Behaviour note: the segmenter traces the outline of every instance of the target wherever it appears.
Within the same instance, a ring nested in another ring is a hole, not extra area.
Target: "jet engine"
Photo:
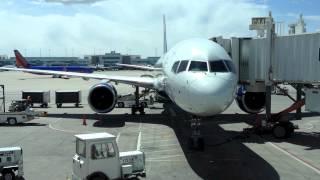
[[[247,113],[254,114],[255,114],[259,113],[263,111],[265,106],[265,92],[247,92],[249,91],[242,93],[238,93],[238,95],[236,99],[236,101],[241,110]]]
[[[107,113],[111,111],[115,106],[117,102],[117,92],[113,85],[108,83],[100,83],[91,87],[91,88],[89,91],[88,98],[88,102],[92,110],[98,113]]]

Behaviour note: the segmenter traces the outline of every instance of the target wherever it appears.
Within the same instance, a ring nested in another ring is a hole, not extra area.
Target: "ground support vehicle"
[[[114,135],[107,133],[94,133],[90,134],[83,134],[75,135],[76,139],[76,153],[73,158],[73,167],[72,180],[96,180],[119,179],[125,179],[129,178],[133,176],[138,176],[145,177],[145,155],[143,152],[139,151],[119,152],[119,150],[116,142],[116,138]]]
[[[50,91],[22,91],[22,99],[28,99],[28,96],[32,97],[31,98],[31,106],[32,108],[34,104],[40,104],[40,107],[43,108],[47,108],[49,103],[50,103]]]
[[[21,178],[23,175],[24,174],[23,169],[23,152],[21,147],[3,147],[5,148],[0,148],[0,170],[2,177],[2,179],[7,180],[13,180],[17,178],[15,177]]]
[[[17,112],[1,112],[0,115],[0,123],[8,123],[8,125],[16,125],[16,124],[25,122],[33,120],[35,117],[35,112],[31,109],[27,108],[25,111]]]
[[[61,105],[67,103],[71,103],[75,104],[75,107],[79,107],[79,106],[81,102],[81,92],[80,90],[68,91],[64,91],[58,90],[60,91],[55,91],[55,96],[56,104],[57,108],[61,108],[63,106]]]
[[[19,100],[13,100],[10,105],[9,108],[9,112],[18,112],[25,111],[28,107],[28,103],[26,99],[23,99]]]

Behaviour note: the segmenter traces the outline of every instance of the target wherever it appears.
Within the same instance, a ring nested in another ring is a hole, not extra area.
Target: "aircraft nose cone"
[[[234,98],[235,84],[233,79],[227,79],[214,76],[207,76],[200,79],[192,81],[189,87],[190,87],[189,91],[193,94],[191,105],[193,111],[197,114],[201,116],[208,116],[213,115],[219,113],[223,111],[230,105]]]

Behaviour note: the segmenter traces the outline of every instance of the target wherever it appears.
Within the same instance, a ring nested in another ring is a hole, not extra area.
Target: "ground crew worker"
[[[31,96],[27,96],[27,107],[32,107],[32,101]]]

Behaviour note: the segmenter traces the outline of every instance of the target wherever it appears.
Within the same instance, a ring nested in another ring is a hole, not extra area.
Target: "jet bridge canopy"
[[[274,37],[271,52],[268,52],[266,38],[260,38],[256,39],[250,38],[242,38],[222,39],[221,37],[212,39],[221,45],[231,55],[239,74],[239,82],[248,82],[252,83],[261,81],[265,81],[267,68],[266,66],[267,58],[266,54],[271,53],[272,57],[271,65],[272,69],[271,79],[275,82],[304,83],[320,83],[320,32],[314,33]]]

